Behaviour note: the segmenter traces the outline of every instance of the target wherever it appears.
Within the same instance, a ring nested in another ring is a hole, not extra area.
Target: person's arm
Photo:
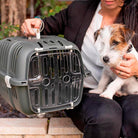
[[[65,9],[56,14],[54,15],[56,16],[53,16],[47,17],[43,19],[44,25],[44,31],[43,29],[42,34],[51,35],[65,34],[64,33],[65,26],[67,22],[67,17],[68,19],[67,14],[68,9],[69,8]]]
[[[45,23],[44,24],[44,30],[40,33],[44,34],[51,35],[63,34],[64,33],[64,29],[67,21],[67,14],[68,8],[67,8],[63,10],[58,13],[54,16],[47,17],[43,19],[43,20],[36,18],[28,19],[27,18],[24,22],[21,27],[21,29],[22,33],[26,36],[34,36],[36,35],[34,31],[33,32],[32,28],[40,28],[42,20]]]

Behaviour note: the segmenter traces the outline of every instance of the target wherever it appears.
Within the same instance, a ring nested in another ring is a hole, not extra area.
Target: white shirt
[[[95,46],[94,45],[94,32],[99,29],[100,29],[102,21],[102,19],[103,17],[98,13],[101,8],[101,4],[98,5],[100,6],[98,6],[94,16],[90,25],[88,28],[84,38],[82,46],[82,50],[81,53],[83,62],[87,69],[91,72],[92,76],[86,77],[84,80],[84,87],[91,88],[96,88],[101,77],[102,72],[103,68],[103,64],[102,63],[98,52]]]

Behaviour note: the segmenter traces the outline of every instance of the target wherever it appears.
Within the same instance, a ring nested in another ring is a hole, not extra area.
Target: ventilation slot
[[[43,48],[43,45],[39,42],[37,42],[38,45],[42,48]]]
[[[43,57],[42,58],[42,71],[44,76],[47,76],[48,74],[48,69],[49,61],[47,56]]]
[[[54,78],[55,74],[54,63],[54,57],[52,55],[50,58],[50,68],[49,68],[51,71],[50,75],[51,73],[51,78]]]
[[[58,62],[58,75],[60,79],[61,77],[61,56],[59,55],[57,56]]]
[[[60,82],[58,85],[59,95],[59,99],[58,97],[59,100],[59,104],[62,104],[62,84]]]
[[[65,103],[69,102],[70,101],[69,97],[70,99],[70,91],[69,86],[65,86]]]
[[[64,44],[60,41],[58,39],[58,43],[62,46],[64,46]]]
[[[48,42],[44,41],[42,41],[46,44],[48,44]]]
[[[35,88],[30,90],[31,92],[31,96],[30,94],[31,98],[30,96],[31,100],[32,106],[35,108],[40,106],[39,96],[40,94],[39,93],[39,89],[38,88]]]
[[[79,84],[80,83],[75,81],[73,84],[73,89],[72,93],[73,91],[72,95],[72,99],[75,100],[78,96]]]
[[[11,41],[11,39],[7,39],[7,41]]]
[[[68,70],[67,64],[68,65],[66,57],[62,52],[60,55],[59,62],[57,63],[59,63],[58,67],[60,71],[59,76],[64,75],[64,72],[65,74]]]
[[[65,68],[65,72],[67,73],[69,68],[69,57],[66,53],[66,55],[64,55]]]
[[[29,70],[30,68],[29,73],[29,78],[36,78],[39,74],[39,67],[38,63],[39,65],[38,61],[38,57],[33,57],[30,63],[30,67]]]
[[[72,58],[71,62],[72,60],[72,72],[75,73],[79,73],[80,71],[80,66],[79,59],[76,54],[73,54],[71,58]]]
[[[52,103],[54,106],[55,102],[55,84],[51,84],[51,88],[52,92],[51,90],[52,98]]]
[[[51,47],[48,49],[57,49],[57,47]]]
[[[43,98],[42,96],[43,100],[41,101],[43,101],[42,104],[43,102],[43,107],[48,106],[48,89],[44,89],[43,94]]]
[[[56,43],[54,41],[50,40],[49,42],[53,44]]]

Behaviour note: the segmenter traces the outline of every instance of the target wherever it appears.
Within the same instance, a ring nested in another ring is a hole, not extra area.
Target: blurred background
[[[26,18],[31,18],[38,17],[42,18],[54,15],[60,11],[61,10],[67,7],[72,1],[73,0],[0,0],[0,40],[7,37],[11,36],[15,36],[20,35],[20,27],[23,22]]]

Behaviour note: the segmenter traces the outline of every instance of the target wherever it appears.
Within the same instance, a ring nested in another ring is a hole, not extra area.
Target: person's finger
[[[125,59],[120,62],[120,66],[128,67],[132,65],[136,60],[135,56],[132,54],[126,54],[122,57]]]
[[[117,76],[121,77],[122,78],[127,78],[131,77],[129,73],[128,75],[128,73],[117,70],[116,72]]]
[[[118,76],[124,79],[131,77],[131,74],[128,70],[127,72],[125,68],[125,70],[120,70],[116,68],[111,68],[111,69],[113,72],[114,73]],[[128,74],[128,72],[129,72],[129,73]]]
[[[122,57],[127,60],[135,58],[135,56],[133,54],[129,53],[127,54],[126,54]]]
[[[25,24],[25,28],[27,29],[25,29],[27,37],[28,36],[31,36],[29,35],[35,36],[36,35],[34,31],[31,29],[33,28],[32,23],[33,19],[26,19],[24,23]]]
[[[119,71],[124,72],[128,74],[132,73],[131,72],[131,69],[128,67],[121,66],[117,66],[115,69],[115,71]]]
[[[130,60],[126,61],[122,61],[120,62],[120,66],[127,67],[131,66],[134,62],[134,60]]]
[[[36,28],[40,28],[41,27],[41,23],[42,23],[41,19],[39,19],[35,18],[32,22],[33,27]]]
[[[25,36],[27,36],[27,30],[24,24],[22,24],[21,29],[22,34]]]

